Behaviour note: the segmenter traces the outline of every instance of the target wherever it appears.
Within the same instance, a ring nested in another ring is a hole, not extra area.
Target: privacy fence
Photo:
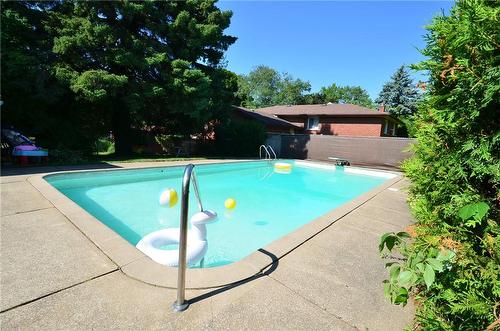
[[[273,147],[281,158],[306,159],[323,160],[327,161],[329,157],[345,158],[353,164],[382,166],[389,167],[399,167],[402,161],[413,154],[408,151],[409,147],[415,140],[410,138],[388,137],[345,137],[325,135],[289,134],[273,134],[268,137],[267,143]]]

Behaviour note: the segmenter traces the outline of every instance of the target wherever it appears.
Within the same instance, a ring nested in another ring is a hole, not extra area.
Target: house
[[[271,133],[283,133],[292,134],[303,131],[303,128],[271,114],[271,115],[244,108],[243,107],[233,106],[233,117],[240,119],[256,121],[262,124],[266,127],[266,132]]]
[[[352,104],[329,104],[299,105],[281,105],[257,109],[255,112],[265,116],[273,116],[277,119],[283,120],[295,126],[294,133],[301,133],[345,136],[396,136],[396,130],[398,125],[402,125],[401,121],[384,111],[384,106],[380,107],[378,111]]]

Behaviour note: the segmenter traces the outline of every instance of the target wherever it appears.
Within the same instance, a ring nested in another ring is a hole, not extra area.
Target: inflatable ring
[[[179,244],[180,232],[180,228],[168,228],[150,233],[144,237],[137,243],[136,247],[154,261],[165,266],[178,267],[178,261],[179,253],[178,249],[172,250],[168,250],[162,249],[163,246]],[[214,222],[217,218],[217,214],[212,211],[206,210],[197,213],[191,217],[190,221],[193,227],[188,231],[186,260],[189,265],[194,265],[204,258],[208,248],[206,224]]]
[[[170,228],[153,232],[142,238],[136,247],[154,261],[165,266],[176,267],[178,266],[178,261],[179,253],[178,249],[170,250],[161,249],[162,246],[173,245],[178,245],[179,243],[180,232],[178,228]],[[190,265],[195,264],[203,258],[207,250],[208,246],[207,241],[197,240],[192,240],[188,237],[187,245],[186,260]]]
[[[290,163],[278,162],[274,164],[275,169],[284,170],[291,170],[292,166]]]

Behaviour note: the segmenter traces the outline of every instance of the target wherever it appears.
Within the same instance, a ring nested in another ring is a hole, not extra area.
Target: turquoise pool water
[[[205,259],[205,267],[219,266],[237,261],[277,239],[363,193],[383,183],[387,178],[348,173],[341,167],[332,167],[328,169],[313,168],[287,161],[294,165],[291,174],[274,173],[272,164],[266,161],[256,161],[205,165],[198,165],[195,169],[200,189],[200,193],[205,209],[215,210],[219,216],[218,222],[207,225],[208,233],[208,249]],[[167,188],[174,188],[180,195],[182,176],[185,167],[165,167],[148,169],[87,172],[51,175],[44,177],[48,182],[91,214],[134,245],[144,236],[154,231],[169,227],[179,227],[180,203],[171,208],[159,206],[158,199],[161,192]],[[238,204],[233,211],[225,210],[224,201],[229,197],[234,198]],[[190,207],[190,216],[199,210],[193,193],[191,194]]]

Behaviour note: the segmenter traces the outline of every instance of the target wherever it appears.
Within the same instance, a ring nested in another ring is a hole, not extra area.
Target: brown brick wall
[[[380,137],[382,134],[384,119],[380,118],[348,117],[333,117],[319,116],[320,126],[319,130],[303,130],[308,134],[336,135],[337,136],[365,136]],[[287,116],[278,116],[281,118],[301,127],[306,127],[307,116]]]
[[[380,137],[382,132],[383,119],[379,118],[364,118],[356,117],[358,118],[336,117],[320,117],[321,128],[319,133],[340,136],[369,136]]]

